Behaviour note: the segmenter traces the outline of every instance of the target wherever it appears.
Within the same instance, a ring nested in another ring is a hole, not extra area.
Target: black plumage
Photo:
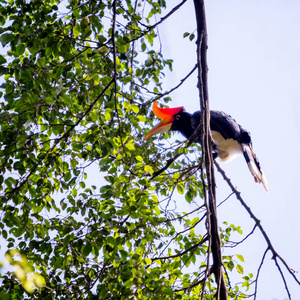
[[[268,191],[268,186],[267,181],[261,168],[258,160],[252,148],[252,143],[250,133],[241,126],[229,115],[220,111],[210,111],[210,126],[213,143],[213,154],[214,158],[219,157],[222,161],[226,161],[233,157],[238,153],[242,153],[247,163],[248,167],[256,182],[261,182]],[[166,108],[159,108],[156,101],[153,102],[153,112],[161,121],[147,133],[144,139],[146,140],[154,135],[168,131],[168,130],[179,131],[185,138],[190,139],[199,125],[201,116],[200,110],[192,114],[185,112],[184,107]],[[201,143],[200,135],[195,138],[195,143]]]
[[[218,156],[223,162],[231,158],[238,153],[243,153],[249,169],[253,176],[256,182],[262,182],[266,190],[268,190],[268,186],[267,181],[261,168],[260,164],[253,151],[250,133],[241,126],[229,115],[221,111],[210,111],[210,125],[213,142],[213,148],[215,152],[214,156]],[[185,112],[183,108],[180,112],[173,116],[174,118],[171,126],[171,130],[180,132],[185,138],[189,139],[197,128],[200,122],[201,113],[198,111],[192,114]],[[199,136],[195,141],[197,143],[201,143]]]
[[[210,125],[211,131],[215,131],[220,133],[224,139],[233,139],[241,143],[252,144],[251,139],[250,133],[241,126],[229,115],[221,111],[216,111],[212,110],[210,113]],[[170,129],[174,131],[179,131],[183,136],[189,139],[194,132],[198,126],[200,122],[201,112],[197,110],[195,113],[191,114],[182,110],[178,114],[174,116],[174,120]],[[200,140],[196,140],[196,142],[200,143]]]

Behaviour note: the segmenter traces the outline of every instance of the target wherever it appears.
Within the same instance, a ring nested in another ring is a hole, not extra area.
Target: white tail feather
[[[255,182],[257,182],[262,183],[266,191],[268,191],[268,185],[267,180],[260,166],[260,164],[257,158],[250,145],[245,144],[241,144],[242,150],[249,169],[254,178]]]

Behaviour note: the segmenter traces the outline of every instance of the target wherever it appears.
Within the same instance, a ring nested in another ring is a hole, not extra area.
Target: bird
[[[240,125],[229,115],[221,111],[211,110],[210,113],[210,126],[213,144],[213,152],[214,158],[219,157],[221,161],[228,161],[235,157],[238,154],[243,154],[249,169],[254,178],[255,182],[262,183],[266,191],[268,191],[268,183],[260,164],[253,150],[252,142],[250,133]],[[157,125],[148,132],[144,138],[146,140],[155,135],[161,133],[171,130],[172,131],[179,131],[185,138],[189,140],[199,125],[201,116],[201,111],[197,111],[192,114],[186,112],[183,106],[172,108],[160,108],[157,104],[157,100],[155,100],[153,104],[153,114],[161,120]],[[201,144],[200,136],[197,136],[195,142]]]

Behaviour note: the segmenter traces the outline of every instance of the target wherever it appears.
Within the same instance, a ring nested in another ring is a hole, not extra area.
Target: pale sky
[[[298,192],[300,185],[300,86],[300,1],[258,0],[211,0],[206,2],[206,12],[208,31],[208,55],[210,108],[223,111],[231,115],[245,128],[251,132],[254,150],[269,182],[269,193],[266,193],[262,185],[255,183],[242,156],[238,157],[233,161],[221,165],[261,223],[271,240],[275,249],[286,261],[291,268],[300,271],[300,197]],[[168,75],[165,83],[170,87],[180,81],[192,68],[196,62],[195,43],[182,38],[184,32],[194,32],[195,22],[193,1],[189,1],[159,29],[163,43],[164,55],[174,59],[174,72]],[[257,300],[280,300],[288,298],[279,273],[269,253],[261,270]],[[267,246],[258,230],[241,248],[229,249],[229,253],[238,253],[244,255],[246,262],[243,266],[246,273],[253,272],[255,277],[258,264]],[[254,225],[234,196],[218,209],[219,221],[225,220],[236,225],[240,225],[246,235]],[[173,102],[170,106],[179,106],[184,105],[187,111],[192,112],[199,110],[198,91],[196,87],[197,80],[196,75],[172,95]],[[230,194],[230,190],[219,174],[217,174],[217,188],[218,202],[222,201]],[[284,271],[293,300],[300,300],[300,287],[294,281],[291,276]],[[179,133],[176,138],[181,138]]]

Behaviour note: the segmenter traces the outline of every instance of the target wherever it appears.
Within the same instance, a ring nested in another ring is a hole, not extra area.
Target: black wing
[[[221,111],[215,111],[213,109],[210,113],[210,126],[212,131],[216,131],[220,133],[225,139],[234,139],[240,143],[251,144],[251,137],[249,132],[248,132],[242,127],[229,115]],[[191,124],[194,130],[197,128],[200,121],[200,111],[197,111],[192,115],[191,120]]]

